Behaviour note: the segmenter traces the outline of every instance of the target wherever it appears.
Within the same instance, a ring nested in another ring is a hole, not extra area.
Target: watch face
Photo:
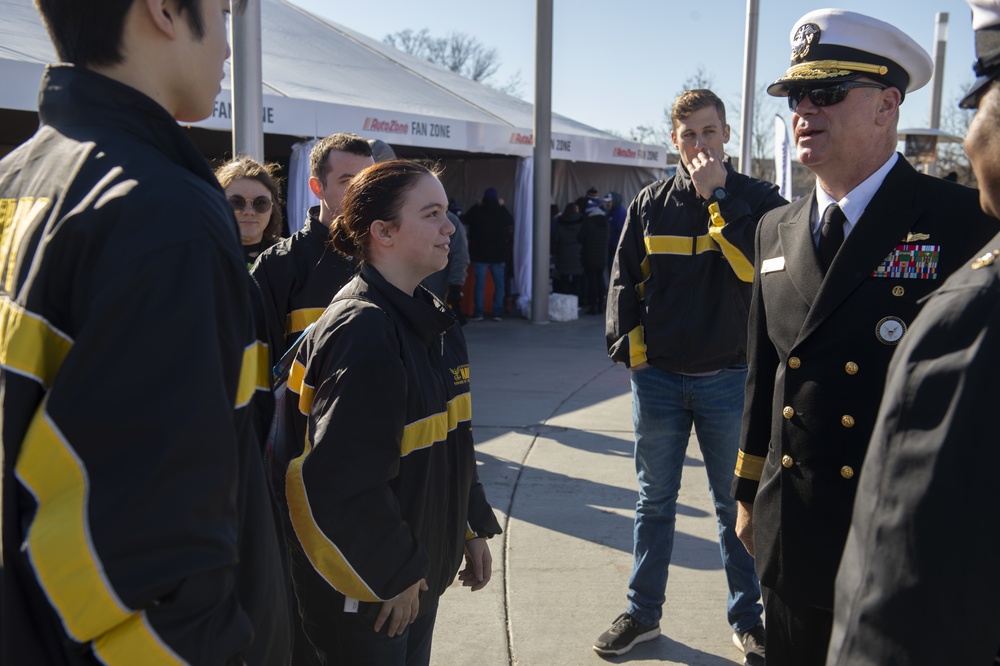
[[[719,187],[721,188],[716,188],[713,192],[714,197],[720,200],[725,199],[727,195],[727,191],[723,188]]]

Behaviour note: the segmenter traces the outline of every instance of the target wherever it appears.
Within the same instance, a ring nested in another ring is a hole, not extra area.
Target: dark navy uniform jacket
[[[1000,513],[997,509],[996,478],[1000,463],[997,428],[1000,399],[1000,239],[998,235],[966,263],[930,298],[897,351],[890,366],[884,396],[859,485],[851,527],[837,579],[835,617],[828,663],[832,666],[855,666],[945,664],[990,664],[1000,645],[1000,566]]]
[[[732,495],[740,501],[752,502],[756,566],[762,584],[776,591],[786,602],[832,609],[834,580],[849,526],[854,497],[892,354],[921,308],[923,299],[969,259],[997,230],[997,223],[980,210],[977,191],[918,173],[900,156],[849,235],[824,278],[810,227],[816,193],[765,216],[758,227],[754,284],[749,323],[749,371],[741,443]]]

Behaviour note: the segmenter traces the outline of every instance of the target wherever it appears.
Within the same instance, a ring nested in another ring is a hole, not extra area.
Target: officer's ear
[[[877,91],[879,98],[876,120],[876,124],[884,125],[895,120],[901,101],[902,96],[898,88],[893,87],[889,87],[881,91]]]
[[[723,128],[722,136],[724,144],[729,142],[730,138],[730,125],[726,124]]]

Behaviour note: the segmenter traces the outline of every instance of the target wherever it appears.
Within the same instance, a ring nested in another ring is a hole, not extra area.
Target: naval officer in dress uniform
[[[899,106],[906,94],[928,83],[932,62],[920,45],[890,24],[854,12],[826,9],[805,14],[791,29],[791,67],[767,91],[789,99],[798,159],[816,174],[816,187],[809,196],[766,215],[757,228],[754,288],[749,319],[747,394],[733,496],[740,502],[737,532],[754,557],[764,593],[769,666],[811,666],[824,664],[832,621],[834,581],[847,533],[859,474],[875,421],[889,360],[928,295],[996,233],[995,223],[981,212],[975,190],[917,173],[896,150]]]
[[[835,618],[828,661],[831,666],[923,665],[982,666],[993,662],[1000,646],[1000,566],[1000,513],[997,509],[996,477],[1000,456],[996,433],[1000,363],[1000,236],[996,236],[950,277],[926,304],[894,356],[859,487],[851,526],[836,583]],[[978,109],[964,142],[981,189],[980,200],[986,213],[1000,218],[1000,0],[970,0],[976,34],[978,79],[961,106]]]

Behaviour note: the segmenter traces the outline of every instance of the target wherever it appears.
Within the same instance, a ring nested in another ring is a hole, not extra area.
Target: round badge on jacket
[[[876,326],[876,336],[881,343],[889,345],[896,345],[901,339],[906,331],[906,324],[898,317],[889,316],[881,319]]]

